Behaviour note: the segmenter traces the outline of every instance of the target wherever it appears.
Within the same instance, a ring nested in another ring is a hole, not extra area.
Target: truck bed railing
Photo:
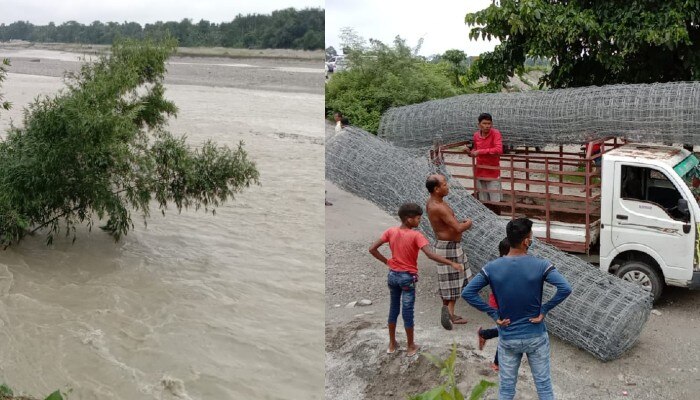
[[[501,193],[501,202],[479,200],[499,215],[508,215],[512,218],[523,216],[544,220],[546,224],[546,235],[540,239],[566,251],[590,254],[591,225],[600,219],[600,168],[595,165],[597,160],[606,152],[624,144],[615,137],[606,137],[589,142],[578,151],[572,150],[570,146],[559,145],[557,150],[522,147],[510,148],[500,156],[500,166],[479,166],[480,169],[500,169],[500,179],[482,179],[488,181],[497,180],[501,182],[501,189],[479,189],[473,172],[475,168],[475,159],[469,156],[472,141],[463,141],[444,145],[437,143],[430,151],[431,160],[435,163],[447,166],[450,174],[478,199],[478,193]],[[551,222],[559,221],[585,224],[585,241],[573,242],[558,240],[551,237]],[[600,153],[593,154],[594,145],[600,145]]]

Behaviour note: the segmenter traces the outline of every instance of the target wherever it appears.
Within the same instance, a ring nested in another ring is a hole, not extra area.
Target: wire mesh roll
[[[537,240],[530,249],[531,254],[550,260],[572,285],[573,293],[547,316],[547,327],[551,333],[605,361],[617,358],[636,342],[651,311],[652,303],[650,293],[635,285],[604,272],[581,260]],[[395,146],[360,129],[349,127],[337,134],[332,127],[326,129],[326,178],[343,189],[372,202],[390,214],[395,216],[400,204],[414,202],[424,206],[429,196],[425,186],[426,177],[438,169],[426,157],[417,157],[414,153]],[[463,235],[462,245],[469,259],[470,266],[475,273],[487,262],[498,256],[497,245],[505,235],[505,222],[475,199],[474,199],[456,180],[449,177],[450,193],[446,199],[452,207],[459,220],[471,218],[474,226]],[[427,218],[423,218],[419,228],[434,244],[434,235]],[[545,284],[544,298],[550,298],[556,289]]]
[[[379,136],[400,147],[416,148],[430,146],[437,137],[446,143],[470,139],[477,128],[477,118],[480,113],[487,112],[493,116],[494,127],[500,130],[506,143],[516,145],[543,146],[549,144],[574,144],[608,136],[623,137],[638,142],[693,144],[700,142],[700,82],[676,82],[671,83],[620,85],[551,90],[537,90],[515,93],[473,94],[460,96],[389,109],[382,117],[379,128]]]

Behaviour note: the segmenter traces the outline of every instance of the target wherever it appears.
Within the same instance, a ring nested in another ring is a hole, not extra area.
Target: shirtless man
[[[467,283],[472,274],[469,268],[466,257],[461,246],[462,234],[472,226],[472,219],[467,219],[462,222],[458,221],[452,209],[443,199],[450,192],[445,176],[437,174],[429,176],[426,182],[426,187],[430,194],[426,207],[428,217],[437,240],[435,247],[435,253],[464,266],[464,270],[460,272],[456,271],[450,266],[441,264],[437,265],[438,271],[439,293],[443,301],[441,316],[441,322],[443,327],[448,330],[452,329],[453,324],[463,324],[468,323],[466,319],[455,314],[454,311],[456,300],[460,297],[462,289]]]

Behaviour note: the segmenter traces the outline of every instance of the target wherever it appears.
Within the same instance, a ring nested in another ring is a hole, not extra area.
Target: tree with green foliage
[[[472,80],[483,75],[497,85],[504,85],[523,65],[527,57],[540,57],[551,61],[551,71],[543,76],[539,84],[555,88],[622,83],[645,83],[700,79],[700,0],[647,1],[643,0],[617,1],[593,1],[501,0],[480,11],[466,15],[465,22],[472,27],[470,39],[498,39],[501,43],[491,52],[483,54],[472,66]]]
[[[340,33],[339,37],[343,54],[347,55],[348,54],[353,51],[366,51],[366,43],[365,39],[361,36],[352,28],[348,27],[340,28]]]
[[[461,78],[462,76],[466,75],[468,69],[467,60],[468,60],[466,54],[461,50],[455,49],[452,49],[447,51],[439,58],[450,63],[451,71],[453,75],[453,84],[456,86],[463,86]]]
[[[330,46],[325,49],[325,57],[326,61],[335,56],[338,54],[334,47],[332,46]]]
[[[270,15],[259,14],[237,15],[232,21],[217,24],[204,20],[195,23],[187,17],[178,22],[172,21],[141,25],[134,22],[119,23],[94,21],[91,25],[84,25],[75,21],[65,22],[57,26],[52,22],[45,26],[37,26],[25,21],[19,21],[8,24],[0,24],[0,42],[14,39],[38,42],[53,42],[97,44],[111,44],[115,38],[141,39],[145,37],[160,39],[170,36],[177,38],[180,46],[184,47],[207,46],[218,46],[240,48],[285,48],[311,50],[323,48],[325,16],[323,9],[315,8],[298,10],[294,8],[273,11]]]
[[[326,101],[326,112],[330,119],[334,111],[339,111],[349,118],[350,123],[373,133],[377,132],[381,115],[390,107],[402,106],[456,95],[460,91],[450,83],[450,72],[448,63],[433,64],[416,55],[416,51],[406,44],[405,40],[397,36],[392,47],[376,40],[371,40],[369,48],[365,48],[364,44],[354,32],[345,31],[344,35],[350,42],[341,43],[346,50],[349,69],[335,73],[326,85],[325,97]]]
[[[7,69],[10,65],[10,60],[4,57],[0,63],[0,89],[3,81],[6,79]],[[0,109],[9,110],[11,106],[10,102],[3,100],[3,95],[0,91]]]
[[[114,43],[110,56],[103,56],[96,62],[83,64],[80,71],[68,76],[66,89],[55,96],[36,99],[26,110],[22,127],[12,127],[0,145],[0,245],[6,246],[19,241],[29,233],[41,230],[47,231],[47,242],[51,243],[55,234],[63,232],[76,238],[76,225],[85,223],[90,228],[96,223],[105,222],[101,228],[117,240],[133,228],[133,213],[147,219],[152,205],[156,205],[164,215],[168,205],[174,204],[176,209],[191,208],[214,212],[215,208],[251,184],[258,182],[258,172],[240,143],[236,149],[218,147],[209,140],[194,150],[187,144],[184,137],[175,137],[166,130],[166,118],[177,113],[176,105],[164,97],[165,62],[177,47],[173,39],[162,42],[125,40]]]

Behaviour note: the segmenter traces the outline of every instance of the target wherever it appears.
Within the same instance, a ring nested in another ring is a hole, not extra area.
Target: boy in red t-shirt
[[[477,332],[478,338],[478,346],[479,350],[483,349],[488,339],[498,337],[498,331],[497,327],[486,329],[479,328]],[[499,256],[502,257],[508,254],[510,250],[510,245],[507,238],[504,238],[499,244]],[[495,309],[498,309],[498,304],[492,291],[489,295],[488,304]],[[498,349],[495,354],[494,361],[491,368],[496,372],[499,372]]]
[[[398,213],[401,222],[400,226],[387,229],[378,240],[373,243],[368,251],[377,259],[388,266],[389,270],[387,281],[390,292],[390,307],[388,321],[390,343],[387,353],[394,353],[397,347],[396,336],[396,325],[399,313],[401,312],[407,337],[407,355],[412,356],[417,353],[419,346],[414,343],[414,320],[415,284],[418,279],[417,261],[419,250],[423,251],[427,257],[439,263],[450,265],[461,273],[464,267],[432,252],[427,239],[418,231],[413,229],[419,226],[423,210],[418,204],[408,203],[400,207]],[[379,252],[378,248],[388,241],[392,256],[389,260]]]

